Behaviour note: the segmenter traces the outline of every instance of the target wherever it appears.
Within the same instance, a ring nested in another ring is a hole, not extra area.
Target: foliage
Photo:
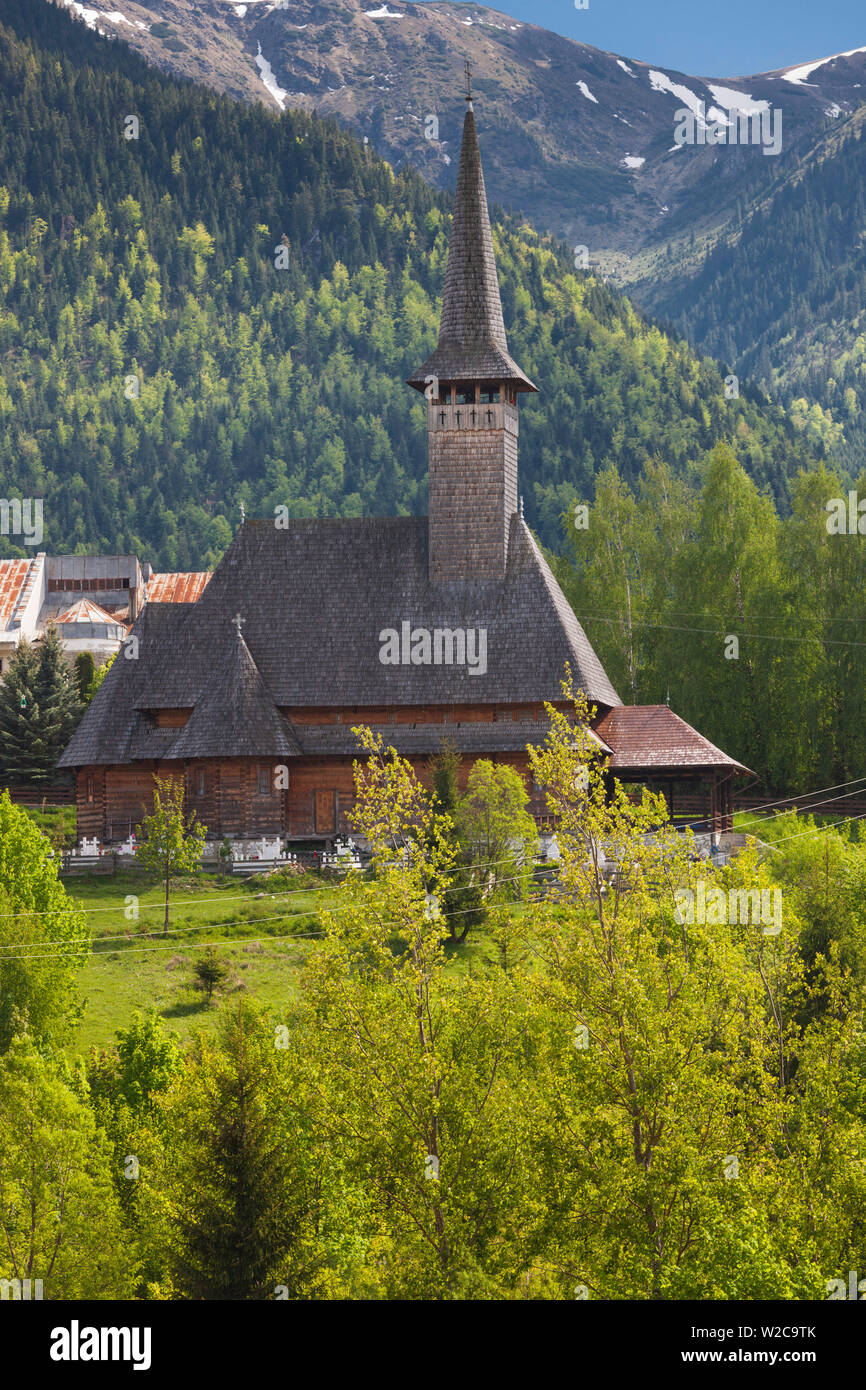
[[[526,883],[538,850],[538,836],[534,820],[527,810],[529,797],[520,774],[507,764],[495,764],[485,758],[475,761],[470,771],[465,795],[460,799],[456,812],[456,819],[462,844],[471,846],[473,856],[482,880],[490,890],[505,889],[510,896],[519,896]]]
[[[504,975],[469,975],[456,985],[443,946],[449,930],[440,916],[428,911],[428,894],[442,895],[453,860],[453,849],[437,826],[431,798],[415,780],[412,768],[368,730],[358,730],[369,761],[358,769],[356,828],[370,840],[377,876],[366,881],[350,875],[339,913],[324,914],[326,940],[309,962],[311,1064],[321,1094],[315,1117],[330,1149],[347,1154],[373,1203],[368,1240],[379,1255],[383,1292],[392,1297],[453,1297],[506,1284],[514,1277],[515,1250],[501,1234],[520,1231],[522,1171],[516,1164],[528,1121],[512,1073],[519,1031],[517,1002]]]
[[[2,1],[0,158],[5,184],[0,199],[0,469],[9,495],[43,496],[49,549],[140,552],[164,569],[212,567],[231,539],[241,499],[249,515],[271,515],[284,504],[294,516],[383,515],[426,511],[424,400],[402,383],[435,345],[450,222],[448,200],[406,169],[397,173],[331,120],[241,104],[150,69],[119,43],[107,44],[59,11]],[[494,235],[511,351],[542,391],[523,411],[521,466],[527,518],[549,545],[558,539],[558,515],[572,496],[591,497],[595,473],[613,462],[632,481],[657,454],[683,475],[719,440],[730,441],[753,479],[784,500],[790,472],[822,455],[778,408],[746,397],[726,402],[719,368],[639,316],[626,299],[587,272],[575,271],[571,250],[515,220],[498,219]],[[140,138],[123,139],[125,112],[139,116]],[[278,270],[275,251],[288,245],[288,266]]]
[[[117,657],[117,653],[114,653],[108,660],[100,665],[95,671],[86,693],[86,703],[89,703],[97,692]]]
[[[228,974],[227,968],[215,952],[212,947],[194,963],[194,975],[196,986],[205,993],[208,1005],[211,1003],[214,991],[222,986],[226,981]]]
[[[296,1106],[280,1072],[281,1053],[274,1047],[274,1032],[248,1002],[240,1001],[223,1015],[216,1040],[198,1039],[194,1050],[159,1101],[155,1122],[158,1145],[154,1177],[147,1180],[150,1243],[158,1242],[165,1265],[164,1285],[174,1296],[194,1299],[257,1300],[274,1298],[278,1287],[293,1299],[309,1291],[318,1278],[311,1223],[316,1207],[316,1184],[306,1148],[303,1126],[295,1125]]]
[[[85,919],[72,903],[59,879],[56,859],[52,857],[50,844],[24,811],[12,804],[6,791],[0,795],[0,1005],[0,1052],[6,1051],[14,1034],[26,1026],[39,1045],[60,1045],[67,1036],[77,1008],[77,977],[91,950]]]
[[[84,705],[88,702],[90,689],[96,673],[96,666],[92,653],[88,651],[82,651],[76,656],[73,669],[75,684],[79,699]]]
[[[58,1066],[42,1057],[28,1037],[17,1037],[0,1061],[0,1277],[42,1279],[45,1299],[114,1299],[128,1296],[134,1271],[110,1177],[108,1149],[88,1106],[62,1078]]]
[[[621,697],[628,703],[659,704],[665,701],[718,746],[756,772],[764,785],[780,792],[843,784],[862,775],[866,751],[860,692],[866,679],[866,651],[860,630],[865,616],[866,562],[858,535],[828,534],[828,499],[846,496],[843,480],[824,468],[794,479],[791,516],[779,517],[726,447],[714,450],[701,487],[689,485],[661,463],[651,466],[635,490],[612,468],[600,477],[586,529],[576,530],[565,517],[569,553],[556,565],[558,577]],[[866,493],[866,472],[858,483]]]
[[[36,648],[23,641],[16,649],[0,687],[0,775],[9,783],[47,783],[56,778],[56,763],[67,744],[80,716],[81,706],[65,660],[56,627],[50,625]]]
[[[204,846],[206,827],[196,823],[196,813],[192,812],[188,818],[184,813],[184,787],[182,779],[174,777],[161,778],[154,775],[154,811],[145,817],[135,831],[138,842],[137,858],[142,867],[159,874],[165,885],[165,912],[163,934],[169,931],[170,891],[170,880],[180,874],[196,872]]]

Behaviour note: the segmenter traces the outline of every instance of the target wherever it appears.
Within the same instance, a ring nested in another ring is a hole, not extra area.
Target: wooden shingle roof
[[[518,390],[533,391],[537,389],[509,355],[502,310],[475,119],[470,103],[465,118],[446,273],[438,345],[427,361],[408,378],[408,384],[424,391],[426,377],[433,376],[443,381],[514,381]]]
[[[66,767],[153,757],[270,755],[278,727],[291,747],[304,740],[275,710],[289,707],[507,704],[562,700],[560,683],[566,662],[590,700],[605,709],[620,700],[522,518],[513,516],[505,580],[432,583],[428,576],[427,519],[410,517],[339,520],[292,520],[284,530],[267,521],[245,521],[196,605],[147,604],[132,632],[140,639],[138,660],[118,656],[59,764]],[[400,630],[405,621],[415,629],[483,629],[486,634],[486,671],[472,675],[470,665],[388,665],[380,660],[383,630]],[[194,712],[183,731],[155,731],[149,710],[189,707]],[[243,642],[252,667],[227,664],[226,643],[234,637],[234,615],[242,617]],[[238,710],[245,711],[257,738],[245,737]]]
[[[231,756],[292,757],[300,753],[299,745],[288,722],[279,714],[244,639],[233,624],[231,636],[227,636],[221,656],[213,661],[212,677],[166,757],[181,758]]]
[[[728,770],[734,773],[749,773],[750,769],[730,757],[699,733],[666,705],[619,706],[604,714],[595,727],[598,733],[614,750],[609,764],[611,772],[624,771],[652,773],[680,769]]]

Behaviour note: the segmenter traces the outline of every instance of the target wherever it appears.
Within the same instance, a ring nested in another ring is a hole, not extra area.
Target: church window
[[[269,794],[269,773],[267,768],[258,768],[258,793],[265,796]]]

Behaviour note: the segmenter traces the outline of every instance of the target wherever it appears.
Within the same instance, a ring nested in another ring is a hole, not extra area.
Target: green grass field
[[[275,1011],[296,994],[303,966],[321,931],[320,914],[325,909],[341,910],[343,885],[313,875],[269,884],[260,879],[243,880],[206,875],[173,883],[170,934],[163,938],[164,892],[162,885],[141,874],[127,871],[111,876],[85,875],[65,878],[66,891],[86,913],[94,949],[80,976],[79,991],[83,1000],[83,1018],[68,1051],[73,1055],[112,1044],[118,1029],[128,1026],[136,1012],[154,1008],[181,1042],[214,1025],[218,1000],[241,990]],[[210,1007],[193,985],[193,963],[211,944],[220,942],[219,957],[229,968],[228,980]],[[454,951],[462,970],[491,957],[497,949],[488,934],[481,930]],[[127,898],[137,898],[138,920],[126,919]]]
[[[272,887],[259,880],[219,879],[207,875],[173,884],[170,934],[163,938],[164,899],[162,886],[139,874],[126,872],[110,876],[83,875],[64,879],[68,893],[86,913],[94,950],[79,979],[84,1005],[82,1021],[70,1050],[85,1054],[91,1046],[109,1046],[117,1030],[127,1025],[137,1010],[156,1009],[170,1029],[183,1040],[202,1027],[210,1027],[216,1012],[192,986],[194,961],[213,943],[230,941],[234,944],[220,947],[220,955],[230,969],[223,995],[243,989],[268,1006],[277,1007],[296,990],[301,967],[319,929],[319,914],[325,906],[339,906],[339,886],[308,877],[289,887],[284,881]],[[137,898],[138,920],[127,918],[126,912],[134,909],[132,898]]]
[[[77,814],[75,805],[57,806],[46,803],[37,807],[23,806],[19,808],[51,839],[61,830],[66,842],[71,843],[76,840]]]

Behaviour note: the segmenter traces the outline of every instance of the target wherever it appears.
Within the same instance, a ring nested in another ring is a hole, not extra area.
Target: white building
[[[42,552],[31,558],[0,560],[0,673],[4,672],[21,641],[38,642],[48,625],[55,623],[70,665],[81,651],[90,651],[98,667],[114,655],[146,602],[196,602],[209,580],[208,572],[153,574],[150,564],[141,565],[136,555],[89,556],[75,555],[49,556]]]

